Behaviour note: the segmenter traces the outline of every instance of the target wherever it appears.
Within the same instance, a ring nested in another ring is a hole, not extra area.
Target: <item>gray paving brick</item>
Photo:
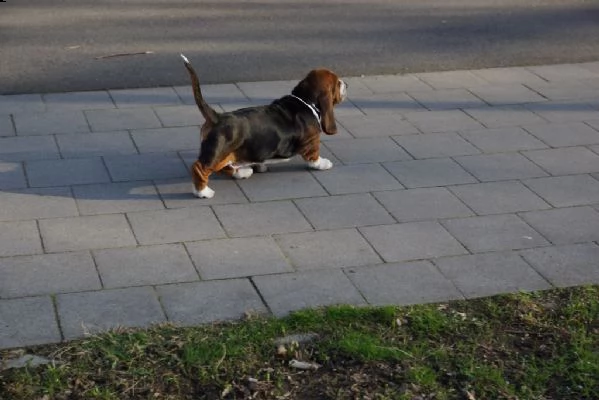
[[[577,207],[556,209],[541,211],[534,211],[520,214],[522,218],[553,243],[558,244],[566,244],[595,241],[599,240],[599,213],[592,208],[587,206]]]
[[[114,155],[122,155],[137,154],[137,150],[134,145],[128,132],[121,131],[117,132],[109,132],[83,135],[79,134],[56,135],[56,137],[61,153],[64,158],[80,158],[101,156]]]
[[[527,186],[555,207],[564,207],[599,203],[599,182],[588,175],[578,175],[572,176],[552,177],[534,179],[523,181]]]
[[[28,296],[100,289],[101,284],[91,256],[86,251],[77,253],[50,254],[4,258],[0,258],[0,297],[23,297]]]
[[[306,308],[320,307],[340,304],[359,305],[365,304],[364,299],[341,270],[337,269],[323,270],[305,271],[297,273],[254,277],[253,279],[257,287],[273,314],[277,316],[283,316],[291,312]]]
[[[392,140],[386,137],[381,137],[377,138],[345,139],[327,143],[326,145],[335,155],[339,159],[345,164],[368,163],[390,161],[408,160],[413,159],[407,153]]]
[[[597,260],[599,260],[599,247],[591,243],[548,247],[523,251],[522,254],[527,261],[548,280],[553,284],[560,287],[580,285],[594,283],[599,283],[599,270],[597,267]]]
[[[337,105],[336,104],[334,111],[335,117],[348,116],[364,116],[364,113],[350,101],[347,100]]]
[[[520,84],[516,84],[514,85],[492,85],[475,87],[470,89],[471,92],[491,105],[507,105],[529,103],[542,101],[546,101],[546,99],[528,88]]]
[[[186,243],[187,248],[203,280],[234,278],[275,273],[291,272],[293,270],[272,238],[268,237],[251,237],[245,238],[225,239]]]
[[[159,128],[161,124],[153,110],[150,108],[141,108],[137,109],[132,109],[98,110],[84,111],[93,131],[97,132],[104,131],[114,131],[132,129]]]
[[[510,128],[498,128],[460,132],[460,135],[486,153],[505,152],[548,148],[545,144],[519,127],[512,127]]]
[[[190,281],[198,280],[199,278],[183,246],[179,244],[148,246],[134,248],[108,249],[94,251],[94,256],[103,284],[105,288],[114,288],[131,286],[154,285]]]
[[[60,133],[86,133],[90,132],[89,126],[82,112],[80,111],[53,111],[55,112],[15,114],[14,118],[17,134],[21,136],[28,135],[44,135]]]
[[[585,145],[599,143],[599,132],[585,124],[580,122],[572,122],[568,123],[540,124],[523,126],[526,130],[540,139],[549,145],[555,147]]]
[[[326,195],[327,193],[308,171],[294,171],[270,172],[259,174],[254,174],[251,178],[237,181],[239,185],[251,201],[259,201],[278,200]]]
[[[129,213],[128,217],[138,241],[143,245],[169,243],[200,240],[225,237],[224,233],[218,221],[215,217],[211,209],[207,207],[194,207],[181,209],[167,210],[145,211]]]
[[[422,188],[397,191],[376,192],[374,195],[392,215],[401,222],[411,221],[470,216],[474,214],[450,192],[444,188]]]
[[[468,171],[482,181],[494,181],[529,178],[547,176],[545,172],[536,165],[520,154],[512,153],[507,153],[503,154],[492,154],[465,156],[454,158],[458,163]]]
[[[551,122],[562,122],[581,121],[595,119],[599,119],[599,112],[583,100],[563,100],[559,101],[552,101],[539,103],[527,104],[527,108]]]
[[[273,81],[251,82],[247,82],[237,83],[237,85],[246,96],[252,100],[266,101],[269,103],[274,99],[290,94],[292,90],[300,80],[291,80],[289,81]]]
[[[441,186],[476,182],[476,179],[451,159],[441,158],[433,159],[398,162],[385,163],[384,166],[388,170],[404,185],[409,188],[422,187]]]
[[[503,293],[525,291],[544,290],[552,287],[549,283],[515,253],[491,253],[444,258],[435,260],[436,264],[445,277],[451,280],[455,285],[467,298],[487,296]]]
[[[393,139],[417,159],[434,158],[439,158],[464,155],[480,154],[479,150],[466,141],[456,133],[452,132],[447,132],[443,133],[436,133],[415,135],[395,136]]]
[[[372,89],[364,83],[364,77],[341,77],[347,83],[349,88],[348,93],[349,97],[354,96],[368,95],[373,94]]]
[[[157,289],[167,314],[169,321],[182,325],[193,325],[240,318],[249,314],[265,314],[267,310],[251,284],[247,279],[233,279],[229,280],[191,283],[160,286]]]
[[[451,282],[442,276],[440,272],[429,262],[423,261],[419,262],[386,264],[372,267],[352,268],[348,271],[348,275],[371,305],[388,305],[424,303],[462,299],[463,297]]]
[[[154,107],[155,112],[162,123],[165,127],[194,126],[198,126],[204,123],[205,120],[195,104],[193,105],[186,105],[163,107]]]
[[[449,189],[460,198],[465,203],[478,214],[497,214],[524,211],[546,209],[551,207],[544,201],[520,182],[510,181],[504,182],[496,182],[454,186]]]
[[[443,72],[419,73],[416,76],[436,89],[464,88],[490,84],[487,81],[469,71],[441,71]]]
[[[522,67],[510,67],[508,68],[493,68],[470,71],[474,74],[482,78],[492,84],[496,85],[511,84],[515,84],[519,83],[524,84],[544,84],[546,81],[535,74]]]
[[[85,158],[83,159],[43,160],[31,161],[27,162],[25,166],[29,182],[31,187],[43,187],[60,186],[109,182],[110,178],[102,161],[100,158]]]
[[[295,202],[304,214],[316,229],[334,229],[373,225],[378,225],[394,223],[395,221],[387,211],[369,194],[354,194],[296,200]]]
[[[556,81],[577,80],[598,78],[599,74],[593,72],[588,69],[586,69],[582,66],[575,64],[559,64],[555,65],[531,66],[526,68],[539,76],[540,76],[548,81]]]
[[[443,225],[463,244],[472,252],[478,252],[497,251],[519,249],[547,245],[547,241],[533,229],[523,221],[515,215],[511,214],[501,215],[483,216],[449,220],[443,221]]]
[[[69,188],[49,188],[45,189],[29,189],[0,192],[0,203],[3,205],[0,208],[0,221],[30,220],[40,218],[48,218],[74,216],[78,214],[77,207]]]
[[[113,181],[123,181],[158,179],[164,179],[188,177],[189,173],[183,162],[176,153],[154,153],[147,154],[124,156],[107,156],[104,159]]]
[[[0,137],[10,136],[14,136],[16,135],[11,117],[8,115],[1,115],[0,113]]]
[[[533,84],[527,85],[537,92],[541,93],[542,95],[551,100],[560,100],[591,99],[597,96],[597,86],[591,84],[587,81],[569,81],[560,83],[550,82],[543,84]]]
[[[247,100],[247,98],[236,85],[231,83],[229,84],[211,84],[207,85],[203,84],[201,86],[203,96],[209,104],[224,102],[230,102],[243,100]],[[183,86],[176,86],[174,89],[180,97],[184,104],[193,105],[197,109],[191,85],[187,85]]]
[[[378,164],[362,164],[360,165],[337,166],[330,170],[326,171],[320,171],[314,174],[316,178],[320,181],[329,193],[334,194],[360,193],[374,191],[401,189],[402,185]]]
[[[590,121],[586,121],[586,123],[595,129],[599,131],[599,120],[588,120]]]
[[[133,246],[137,244],[132,234],[128,224],[124,216],[119,214],[110,215],[75,217],[40,220],[39,223],[40,229],[46,250],[50,252],[71,251],[75,251],[85,249],[94,249],[114,247]]]
[[[0,349],[20,347],[59,342],[61,341],[61,337],[54,311],[51,297],[32,297],[28,298],[5,300],[0,300],[0,320],[2,323],[0,326]]]
[[[41,244],[40,235],[35,221],[15,221],[13,222],[0,222],[0,257],[10,256],[35,254],[43,252]]]
[[[138,148],[141,153],[172,151],[194,149],[196,152],[200,145],[200,135],[198,127],[177,127],[173,128],[169,128],[142,130],[138,130],[132,131],[132,136]]]
[[[381,263],[380,259],[356,229],[340,230],[298,233],[277,236],[276,240],[297,270],[321,269],[366,265]]]
[[[73,192],[81,215],[89,215],[106,214],[161,209],[165,208],[154,186],[148,182],[140,181],[138,182],[127,182],[103,184],[73,186]]]
[[[54,159],[60,158],[54,137],[48,136],[46,137],[14,137],[0,138],[0,160],[5,161],[20,161],[31,160]]]
[[[359,109],[367,115],[378,116],[379,114],[400,113],[425,110],[425,108],[405,93],[386,93],[384,94],[365,95],[358,97],[352,97],[351,100]]]
[[[488,128],[512,127],[527,124],[534,124],[547,123],[544,119],[534,113],[523,106],[519,105],[510,105],[506,106],[501,106],[483,107],[464,109],[465,112]]]
[[[118,108],[141,107],[145,107],[153,105],[174,105],[181,104],[180,98],[172,87],[160,87],[156,88],[131,89],[117,90],[109,90],[110,94],[114,100]]]
[[[458,109],[485,106],[487,104],[465,89],[442,89],[440,90],[429,90],[420,92],[410,91],[408,94],[430,110],[441,110]]]
[[[152,324],[164,322],[165,318],[156,295],[152,288],[146,287],[118,289],[89,292],[62,294],[57,296],[57,304],[59,319],[65,339],[72,339],[103,332],[120,327],[146,327]]]
[[[0,190],[26,188],[27,184],[24,173],[23,167],[21,163],[17,163],[11,162],[12,163],[4,162],[0,162]]]
[[[431,221],[415,222],[390,225],[367,227],[359,228],[365,237],[386,262],[391,262],[413,260],[451,255],[458,255],[467,253],[466,249],[451,236],[439,223]]]
[[[560,175],[599,172],[599,156],[588,149],[583,147],[570,147],[564,148],[530,151],[524,152],[523,154],[552,175]]]
[[[344,116],[339,118],[340,123],[356,138],[365,137],[387,136],[396,135],[402,135],[418,133],[418,129],[404,119],[400,115],[388,114],[383,115],[369,116],[368,115],[356,116]]]
[[[88,110],[99,109],[116,108],[107,91],[89,91],[87,92],[78,92],[56,93],[47,94],[43,95],[48,111]]]
[[[438,111],[414,112],[404,113],[405,118],[423,132],[427,133],[444,132],[475,129],[480,129],[484,127],[481,124],[462,111],[460,110],[440,110]]]
[[[0,114],[4,115],[22,113],[26,114],[44,112],[46,107],[40,94],[21,94],[19,95],[6,95],[0,96]]]
[[[426,84],[412,75],[380,75],[376,76],[366,76],[360,80],[375,93],[390,93],[410,91],[417,91],[426,90],[431,91],[431,87]]]
[[[226,205],[217,205],[213,208],[228,234],[234,237],[264,235],[310,231],[312,230],[311,226],[292,203],[288,201],[277,201],[252,204]]]
[[[212,199],[198,199],[192,193],[192,183],[191,178],[167,180],[162,180],[155,182],[159,192],[167,208],[178,208],[200,206],[219,204],[234,204],[247,203],[248,201],[234,180],[227,178],[217,179],[212,175],[209,186],[217,193]]]

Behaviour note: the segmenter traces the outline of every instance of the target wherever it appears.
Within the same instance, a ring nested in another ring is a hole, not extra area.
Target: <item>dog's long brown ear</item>
[[[337,128],[333,109],[334,105],[333,100],[333,95],[328,91],[324,93],[321,93],[318,98],[318,102],[319,108],[321,112],[321,126],[323,131],[328,135],[332,135],[337,133]]]

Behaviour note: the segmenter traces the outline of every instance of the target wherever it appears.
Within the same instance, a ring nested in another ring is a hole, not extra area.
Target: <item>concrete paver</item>
[[[313,174],[331,195],[341,194],[360,193],[375,191],[401,189],[402,185],[382,167],[378,164],[362,164],[358,165],[334,166],[331,170],[325,171],[318,171]]]
[[[395,136],[392,138],[411,154],[415,159],[438,158],[442,158],[455,156],[479,154],[480,151],[457,134],[453,132],[446,132],[442,133],[435,133],[415,135]]]
[[[11,116],[9,115],[0,115],[0,137],[15,136],[15,132]]]
[[[563,175],[587,173],[599,172],[599,155],[584,147],[569,147],[544,150],[524,151],[523,154],[552,175]]]
[[[562,123],[535,125],[529,125],[523,126],[527,131],[540,139],[544,142],[553,147],[575,146],[584,145],[595,144],[599,143],[599,132],[588,125],[580,122],[572,122],[568,123]]]
[[[0,162],[0,190],[26,188],[27,184],[23,167],[21,162]]]
[[[326,195],[327,193],[313,176],[305,171],[286,171],[278,172],[272,171],[266,173],[256,174],[249,179],[240,180],[238,184],[249,199],[251,201],[267,201],[320,196]],[[213,189],[218,190],[215,186]]]
[[[131,135],[140,153],[150,153],[170,151],[189,150],[196,150],[200,147],[199,129],[194,126],[189,127],[180,127],[140,130],[133,130]]]
[[[137,181],[135,182],[125,182],[101,184],[83,185],[74,186],[72,190],[77,203],[77,206],[81,215],[93,215],[164,209],[163,204],[154,186],[151,182],[145,181]]]
[[[128,156],[110,156],[104,158],[107,168],[114,182],[124,181],[177,178],[190,175],[189,174],[183,162],[176,153],[153,153]]]
[[[160,120],[163,126],[168,127],[191,126],[200,126],[205,121],[195,104],[193,105],[166,106],[160,107],[154,107],[154,111]],[[196,128],[198,133],[200,128]]]
[[[419,134],[419,130],[400,115],[388,114],[383,115],[371,116],[368,115],[356,116],[342,116],[338,118],[342,125],[356,138],[363,137],[385,137],[395,135]]]
[[[517,127],[511,128],[497,128],[481,130],[475,130],[460,132],[462,137],[485,153],[513,152],[517,151],[537,149],[543,149],[548,147],[544,143],[528,133],[521,128]]]
[[[115,108],[114,103],[107,91],[89,91],[85,92],[50,93],[43,95],[43,99],[46,105],[48,111],[63,111],[82,110],[105,109]]]
[[[549,203],[555,207],[564,207],[599,203],[599,181],[585,174],[583,175],[576,175],[552,177],[533,179],[523,181],[525,185],[542,197]]]
[[[61,133],[89,133],[90,129],[84,115],[81,111],[51,111],[43,113],[14,114],[14,119],[17,135],[21,136],[30,135],[45,135]]]
[[[42,252],[41,242],[39,232],[35,221],[15,221],[13,222],[0,222],[0,257],[22,255],[38,254]]]
[[[0,221],[7,221],[30,220],[40,218],[48,218],[74,216],[78,215],[77,206],[72,196],[70,188],[60,187],[53,188],[22,189],[11,191],[8,190],[0,192],[0,203],[3,205],[0,208]]]
[[[524,220],[553,243],[556,244],[564,244],[599,241],[599,213],[589,206],[577,207],[556,209],[540,211],[533,211],[519,214]]]
[[[0,300],[0,319],[2,322],[2,327],[0,330],[0,348],[8,348],[60,342],[61,336],[56,319],[51,298],[47,297],[31,297],[18,299]]]
[[[400,92],[426,90],[431,91],[431,87],[412,75],[380,75],[376,76],[370,76],[362,78],[362,82],[367,86],[375,93],[395,93]]]
[[[173,88],[169,87],[160,87],[158,88],[130,89],[116,90],[110,90],[109,92],[118,108],[140,107],[158,105],[174,105],[181,104],[181,100]]]
[[[381,138],[369,138],[343,139],[327,142],[326,147],[330,149],[340,161],[346,164],[368,163],[390,161],[410,160],[413,158],[400,147],[391,139],[387,137]]]
[[[227,179],[220,179],[217,175],[211,177],[210,186],[218,194],[210,199],[203,199],[200,203],[194,196],[190,196],[192,189],[192,184],[189,177],[176,179],[164,180],[159,180],[155,181],[159,193],[167,208],[175,208],[194,207],[217,204],[234,204],[247,203],[248,201],[235,181]]]
[[[118,109],[94,110],[84,111],[91,128],[93,132],[112,131],[134,129],[157,128],[161,127],[161,123],[152,109],[148,108],[144,108],[134,109]]]
[[[84,135],[78,134],[74,134],[56,135],[56,140],[60,149],[60,153],[63,158],[82,158],[115,155],[122,155],[137,154],[137,150],[128,132],[121,131],[115,132],[107,132],[99,134],[88,134]]]
[[[408,94],[430,110],[439,110],[460,109],[485,106],[487,104],[465,89],[441,89],[439,90],[429,90],[420,92],[410,91]]]
[[[539,124],[546,123],[546,120],[521,105],[508,105],[506,106],[497,106],[483,107],[464,109],[465,112],[488,128],[496,128],[520,126],[526,124]]]
[[[404,113],[406,119],[424,133],[430,133],[456,131],[476,129],[481,129],[485,127],[461,110],[441,110],[437,111],[417,112],[410,112]]]
[[[448,158],[431,159],[399,162],[384,163],[385,168],[392,174],[405,186],[409,188],[440,186],[450,184],[464,184],[477,182],[475,178],[454,161]]]
[[[489,104],[494,106],[519,104],[537,102],[542,101],[546,101],[546,99],[523,85],[518,84],[514,85],[492,85],[475,87],[470,89],[471,92],[482,99]]]
[[[558,123],[576,121],[581,121],[599,118],[599,111],[594,108],[584,100],[579,100],[574,100],[550,101],[546,102],[527,104],[525,107],[551,122]]]
[[[482,181],[494,181],[520,179],[547,176],[548,174],[535,164],[523,156],[517,153],[498,153],[494,154],[478,155],[456,157],[455,159],[460,165],[475,176]]]
[[[0,138],[0,160],[5,161],[20,161],[33,160],[56,159],[61,158],[54,138],[50,136],[36,137],[14,137]]]
[[[110,182],[110,178],[104,164],[100,158],[84,158],[80,159],[44,160],[30,161],[25,164],[26,171],[29,183],[33,187],[49,187]]]

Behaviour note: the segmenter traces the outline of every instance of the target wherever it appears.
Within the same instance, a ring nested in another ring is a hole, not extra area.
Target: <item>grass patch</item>
[[[145,330],[120,330],[65,344],[29,348],[27,352],[55,359],[57,363],[34,368],[11,369],[0,372],[0,398],[8,400],[35,399],[244,399],[458,399],[599,399],[599,285],[454,302],[403,307],[359,308],[344,306],[301,311],[282,319],[256,317],[240,322],[190,328],[179,328],[167,325]],[[315,332],[319,338],[307,343],[290,343],[278,348],[274,343],[277,338],[299,332]],[[321,368],[307,372],[289,367],[291,359],[321,364]],[[19,350],[0,352],[3,358],[13,357]]]

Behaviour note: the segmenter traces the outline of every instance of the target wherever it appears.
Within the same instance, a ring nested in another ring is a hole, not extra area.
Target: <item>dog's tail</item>
[[[185,66],[190,76],[192,83],[192,85],[195,101],[199,109],[206,120],[214,124],[218,121],[218,113],[212,108],[207,104],[202,95],[201,91],[198,77],[194,69],[187,58],[182,54],[181,55]]]

